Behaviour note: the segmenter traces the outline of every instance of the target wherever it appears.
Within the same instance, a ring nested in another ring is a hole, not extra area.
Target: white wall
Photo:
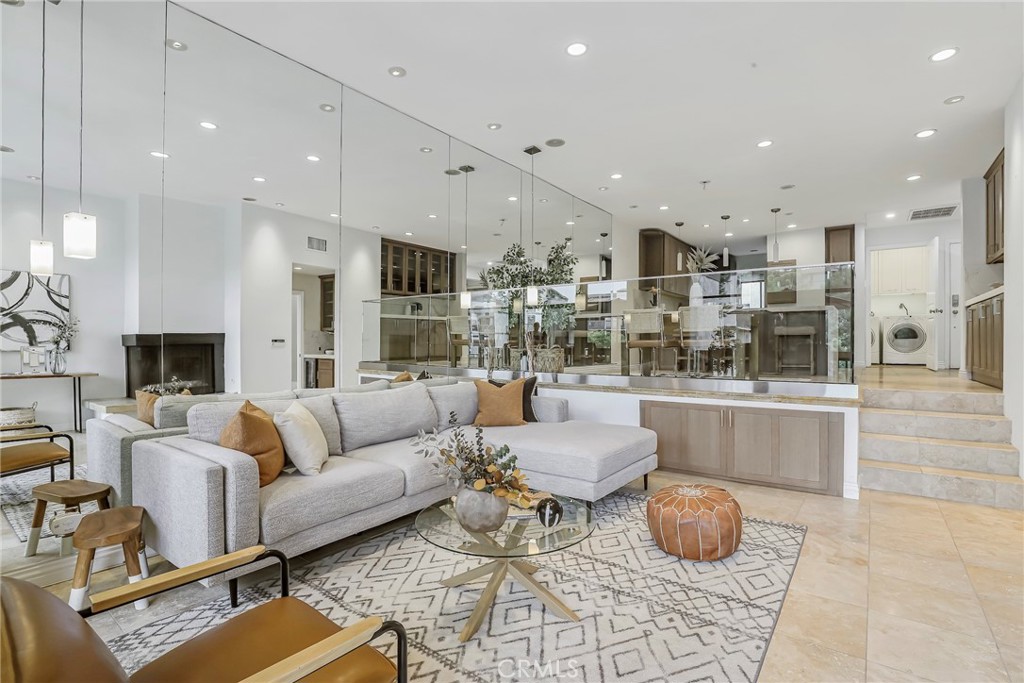
[[[1024,331],[1024,78],[1018,84],[1004,111],[1004,138],[1005,150],[1004,167],[1005,285],[1004,352],[1004,387],[1005,415],[1013,420],[1013,443],[1024,452],[1024,355],[1020,352]],[[1022,460],[1020,476],[1024,476],[1024,460]]]
[[[320,330],[320,305],[321,293],[319,276],[293,272],[292,281],[292,291],[302,291],[304,295],[303,316],[303,330],[314,331]]]
[[[220,333],[224,331],[224,312],[221,304],[225,296],[225,287],[223,263],[225,258],[225,234],[227,215],[223,208],[166,198],[163,205],[162,270],[164,274],[162,290],[162,328],[164,333]]]
[[[780,260],[795,260],[797,266],[809,266],[823,264],[825,260],[825,238],[824,227],[804,230],[787,230],[778,235]],[[798,270],[797,285],[798,289],[796,306],[823,306],[825,302],[825,284],[824,271],[820,269]]]
[[[341,252],[336,283],[336,354],[339,358],[341,387],[358,383],[358,364],[363,358],[374,359],[380,357],[380,327],[379,308],[375,306],[364,306],[362,301],[380,298],[381,239],[379,235],[344,227],[341,234],[345,246]]]
[[[986,264],[987,245],[986,224],[986,194],[984,177],[963,179],[961,183],[961,207],[963,243],[962,249],[963,267],[963,295],[965,300],[980,295],[991,289],[993,283],[1003,281],[1003,264]]]
[[[114,199],[85,195],[83,205],[84,211],[97,216],[97,258],[89,260],[63,258],[62,236],[63,214],[78,209],[78,193],[47,187],[46,192],[46,214],[45,239],[54,242],[55,272],[70,274],[71,311],[80,321],[79,334],[67,356],[69,371],[98,372],[100,377],[83,379],[83,398],[115,397],[124,396],[124,355],[120,337],[124,315],[123,272],[125,227],[127,208],[123,202]],[[6,270],[29,270],[29,240],[39,239],[39,185],[4,179],[0,199],[2,222],[2,256],[0,266]],[[37,419],[60,429],[69,428],[73,422],[70,380],[27,380],[1,383],[3,407],[28,406],[38,401]],[[12,351],[2,353],[2,369],[4,373],[20,371],[19,353]]]
[[[238,252],[240,314],[237,320],[228,321],[227,338],[230,344],[238,344],[238,390],[245,392],[275,391],[290,388],[294,341],[290,321],[293,263],[304,263],[334,270],[338,261],[338,229],[336,225],[258,206],[243,205],[241,209],[240,244]],[[327,240],[327,253],[306,249],[307,235]],[[230,249],[227,253],[229,271],[234,270],[233,255]],[[284,344],[274,345],[272,339],[283,339]],[[373,283],[379,281],[379,262]]]

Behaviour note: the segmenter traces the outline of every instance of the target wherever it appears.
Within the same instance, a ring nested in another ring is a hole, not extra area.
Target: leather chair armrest
[[[31,434],[0,435],[0,444],[27,441],[52,440],[56,438],[63,438],[68,439],[69,443],[73,443],[73,439],[70,434],[63,432],[57,432],[50,431],[46,432],[39,432]]]
[[[44,429],[50,432],[54,431],[50,425],[39,423],[24,423],[22,424],[13,424],[0,426],[0,433],[8,431],[31,429]]]
[[[293,683],[339,658],[370,642],[384,623],[380,617],[369,617],[349,626],[285,659],[245,679],[241,683]]]

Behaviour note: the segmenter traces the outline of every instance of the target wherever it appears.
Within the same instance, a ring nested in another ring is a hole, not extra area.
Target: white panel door
[[[926,327],[927,339],[926,366],[933,370],[944,369],[946,365],[946,352],[945,338],[946,332],[942,308],[937,304],[942,287],[942,282],[944,271],[941,255],[940,239],[936,237],[930,241],[929,246],[917,249],[926,258],[924,271],[925,281],[926,309],[929,316],[929,322]]]
[[[964,342],[964,331],[962,323],[964,316],[961,304],[963,271],[962,250],[962,243],[955,242],[948,245],[947,293],[944,316],[947,321],[947,330],[948,367],[952,369],[960,369]]]

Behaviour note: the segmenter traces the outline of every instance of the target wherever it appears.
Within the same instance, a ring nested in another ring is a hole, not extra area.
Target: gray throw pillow
[[[438,421],[437,412],[426,387],[421,383],[414,383],[408,386],[391,390],[352,394],[341,393],[333,395],[334,404],[341,427],[343,452],[348,452],[364,446],[398,440],[415,436],[419,430],[429,431],[435,427]]]
[[[475,385],[469,381],[450,385],[428,387],[428,391],[438,415],[437,428],[439,432],[449,428],[449,417],[452,412],[456,413],[457,424],[463,426],[472,424],[475,420],[478,410],[478,395]]]

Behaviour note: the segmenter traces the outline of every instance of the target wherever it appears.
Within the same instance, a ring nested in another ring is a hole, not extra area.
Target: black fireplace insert
[[[220,393],[224,391],[224,333],[168,333],[164,334],[138,334],[122,335],[122,344],[125,348],[126,376],[126,397],[133,398],[139,388],[149,385],[170,383],[173,377],[187,383],[192,394]]]

